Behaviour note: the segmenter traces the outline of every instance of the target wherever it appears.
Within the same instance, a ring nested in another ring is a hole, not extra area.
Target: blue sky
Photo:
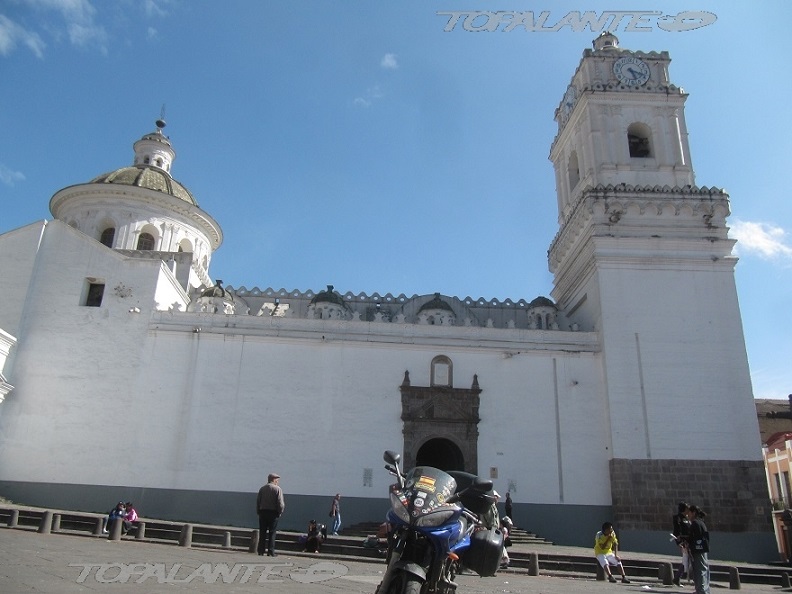
[[[557,128],[552,116],[583,53],[599,31],[555,27],[557,31],[467,31],[461,20],[449,31],[453,11],[547,11],[544,27],[551,30],[572,11],[646,11],[642,31],[628,31],[628,16],[612,27],[625,49],[670,51],[672,81],[690,93],[686,113],[697,185],[727,188],[732,198],[731,236],[738,239],[737,283],[756,398],[785,398],[792,390],[792,348],[789,337],[792,292],[792,203],[787,188],[792,147],[790,54],[792,7],[787,0],[744,1],[550,0],[286,0],[209,2],[202,0],[1,0],[0,19],[0,233],[50,216],[47,202],[58,189],[132,163],[132,143],[153,128],[162,106],[177,156],[172,172],[223,227],[226,239],[212,261],[211,274],[235,287],[318,290],[331,283],[340,291],[527,299],[550,294],[552,283],[545,254],[558,228],[554,176],[547,154]],[[703,10],[718,17],[711,24],[683,31],[685,21],[659,17]]]

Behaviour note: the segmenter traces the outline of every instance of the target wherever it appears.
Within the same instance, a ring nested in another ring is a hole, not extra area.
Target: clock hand
[[[638,71],[637,71],[631,67],[628,67],[627,69],[631,75],[633,79],[637,79],[641,77],[642,73]]]

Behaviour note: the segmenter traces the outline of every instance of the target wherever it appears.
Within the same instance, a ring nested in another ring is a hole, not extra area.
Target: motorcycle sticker
[[[420,489],[434,493],[435,491],[435,479],[431,477],[421,476],[416,484],[416,489]]]

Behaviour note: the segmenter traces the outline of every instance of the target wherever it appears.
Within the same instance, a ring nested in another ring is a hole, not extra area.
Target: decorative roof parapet
[[[274,298],[312,299],[318,294],[311,290],[301,291],[296,289],[288,290],[284,288],[276,289],[270,287],[263,289],[256,287],[251,289],[241,286],[237,289],[228,284],[228,289],[234,291],[235,295],[242,297],[248,296]],[[422,296],[415,294],[408,296],[403,293],[396,295],[389,293],[382,295],[376,291],[369,295],[365,292],[355,293],[349,291],[341,295],[346,303],[365,302],[400,305]],[[524,308],[528,307],[530,302],[523,299],[515,300],[508,298],[501,301],[497,298],[486,298],[480,297],[476,299],[467,296],[458,300],[468,306],[488,307],[507,307]]]
[[[296,319],[314,319],[374,323],[458,326],[524,330],[554,330],[565,329],[578,330],[567,323],[564,316],[547,297],[526,300],[471,298],[460,299],[439,294],[417,295],[412,296],[374,293],[338,293],[330,285],[326,291],[318,292],[267,288],[263,290],[257,287],[251,289],[228,286],[224,289],[234,296],[235,315],[249,315],[255,317],[274,317]],[[200,301],[200,294],[193,297],[193,305]],[[333,310],[341,305],[343,309]]]

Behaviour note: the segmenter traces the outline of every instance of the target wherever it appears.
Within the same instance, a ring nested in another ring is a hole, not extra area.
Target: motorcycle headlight
[[[420,515],[415,521],[415,526],[428,527],[434,527],[439,526],[449,521],[454,515],[458,513],[459,508],[452,506],[442,507],[425,514]]]
[[[403,502],[398,492],[390,492],[390,498],[392,509],[399,518],[406,523],[410,524],[410,518],[409,513],[406,506]]]

